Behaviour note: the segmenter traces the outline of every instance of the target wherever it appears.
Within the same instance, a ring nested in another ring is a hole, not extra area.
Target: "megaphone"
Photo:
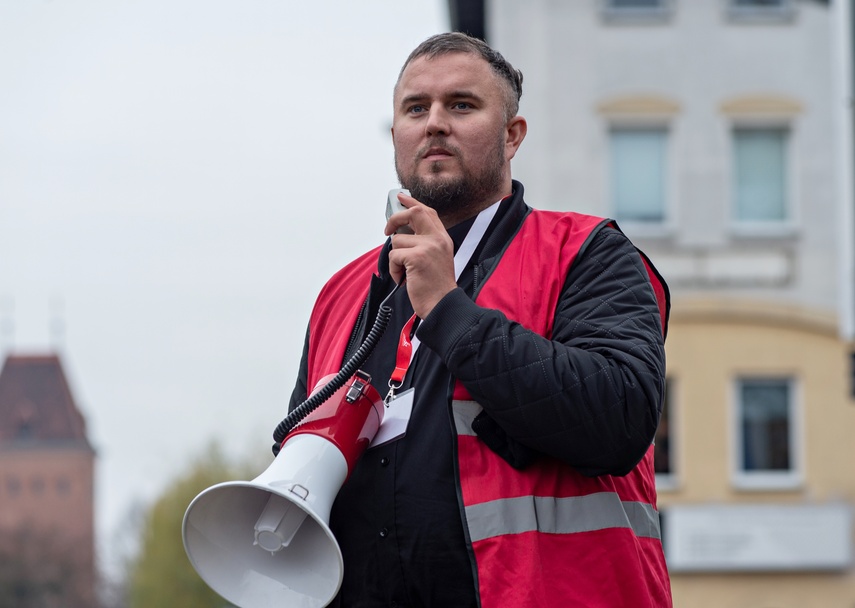
[[[251,481],[226,482],[207,488],[192,501],[185,514],[182,531],[185,549],[192,564],[203,580],[216,592],[240,608],[266,608],[273,606],[316,608],[326,606],[337,594],[343,578],[343,563],[341,551],[328,525],[333,501],[358,459],[373,439],[383,419],[383,401],[365,373],[358,372],[287,435],[275,460],[263,473]],[[320,388],[334,376],[327,376],[318,383]]]

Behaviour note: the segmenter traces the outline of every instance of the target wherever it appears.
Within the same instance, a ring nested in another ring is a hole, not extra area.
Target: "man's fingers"
[[[396,284],[400,284],[405,278],[405,268],[402,262],[392,255],[393,252],[390,252],[389,261],[389,271],[391,276]]]

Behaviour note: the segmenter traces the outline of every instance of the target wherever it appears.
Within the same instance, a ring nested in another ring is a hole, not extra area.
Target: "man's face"
[[[510,192],[510,177],[509,164],[518,144],[508,144],[502,83],[487,62],[475,53],[451,53],[430,58],[420,57],[412,61],[403,72],[394,95],[393,141],[395,149],[395,164],[400,182],[418,200],[436,209],[444,220],[462,220]]]

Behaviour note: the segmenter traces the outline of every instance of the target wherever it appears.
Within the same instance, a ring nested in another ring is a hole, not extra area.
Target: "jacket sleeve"
[[[508,319],[502,312],[477,306],[460,288],[447,295],[423,321],[418,332],[421,342],[436,352],[509,441],[563,460],[586,475],[627,474],[640,461],[651,444],[658,422],[664,389],[665,361],[661,318],[649,277],[637,250],[621,232],[606,227],[594,235],[568,274],[555,312],[553,335],[547,339]]]

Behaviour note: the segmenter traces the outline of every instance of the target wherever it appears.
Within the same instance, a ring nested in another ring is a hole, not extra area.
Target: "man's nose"
[[[425,125],[427,136],[446,135],[450,134],[450,123],[447,110],[439,104],[433,104],[430,109],[428,119]]]

